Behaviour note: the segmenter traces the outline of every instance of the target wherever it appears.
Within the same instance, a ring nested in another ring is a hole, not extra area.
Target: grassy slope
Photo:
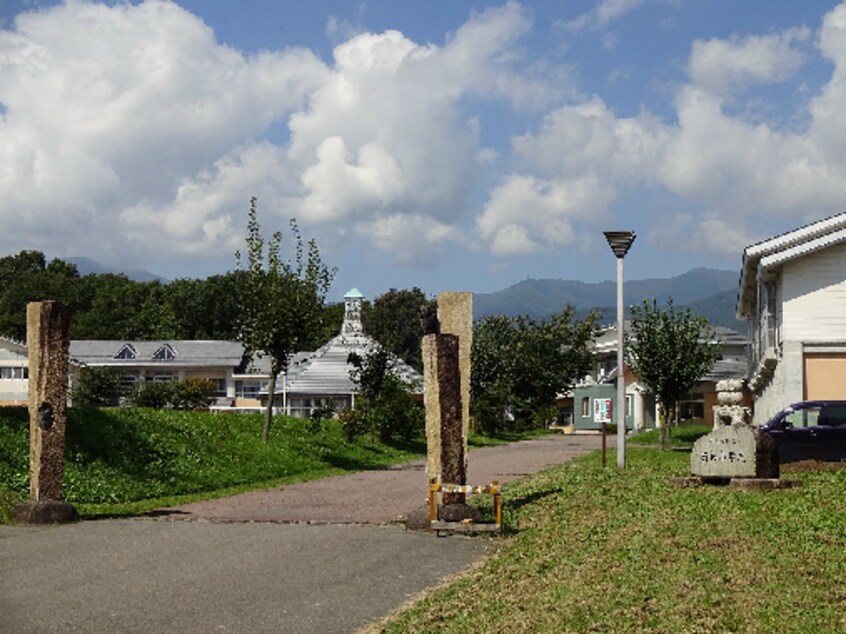
[[[84,514],[108,514],[141,512],[168,503],[257,488],[261,486],[316,478],[340,472],[395,464],[418,456],[426,449],[421,445],[405,449],[391,447],[363,438],[349,443],[337,421],[325,421],[313,427],[305,420],[276,417],[268,445],[260,441],[260,416],[229,413],[166,412],[144,409],[72,409],[69,413],[63,495]],[[0,515],[28,492],[28,417],[24,408],[2,408],[0,412]]]
[[[742,492],[716,487],[684,489],[668,485],[668,476],[687,473],[689,458],[687,453],[631,448],[629,468],[622,474],[598,466],[597,455],[539,474],[505,490],[506,521],[516,532],[497,552],[469,574],[431,593],[421,602],[374,631],[401,632],[844,632],[846,624],[846,468],[793,474],[804,482],[799,489],[764,492]]]

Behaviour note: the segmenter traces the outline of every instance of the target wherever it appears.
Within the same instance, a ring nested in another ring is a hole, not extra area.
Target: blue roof
[[[357,288],[353,288],[345,294],[344,299],[362,299],[365,297]]]

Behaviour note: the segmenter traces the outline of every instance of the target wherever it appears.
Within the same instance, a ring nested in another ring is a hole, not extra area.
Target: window
[[[633,402],[634,400],[633,395],[626,395],[626,417],[631,417],[633,414]]]
[[[147,381],[160,382],[166,382],[173,381],[174,379],[173,373],[168,371],[157,371],[153,373],[149,373],[145,376]]]
[[[235,382],[236,392],[236,397],[242,398],[257,399],[261,389],[266,389],[268,382],[265,380],[239,380]]]
[[[581,417],[590,417],[590,402],[589,397],[583,397],[581,403]]]
[[[137,357],[137,353],[134,347],[130,344],[125,344],[118,352],[114,357],[116,359],[134,359]]]
[[[215,384],[215,396],[226,396],[227,390],[227,383],[225,378],[211,379]]]
[[[6,380],[23,379],[28,379],[28,367],[4,367],[0,369],[0,379]]]
[[[176,355],[172,347],[168,344],[164,344],[154,353],[152,358],[156,360],[160,360],[169,361],[175,359]]]

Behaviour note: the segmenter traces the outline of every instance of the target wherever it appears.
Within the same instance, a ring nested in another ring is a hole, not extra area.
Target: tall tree
[[[273,404],[278,375],[287,371],[290,358],[295,352],[314,348],[322,332],[322,321],[325,297],[334,278],[335,270],[330,270],[322,263],[315,240],[309,241],[306,249],[296,222],[291,219],[290,226],[292,239],[293,257],[287,260],[282,258],[282,233],[276,231],[265,246],[257,216],[257,202],[254,196],[250,202],[247,227],[246,248],[247,266],[239,294],[240,303],[239,338],[244,345],[248,355],[267,356],[270,361],[267,408],[265,414],[262,437],[266,443],[269,438]],[[239,251],[236,255],[237,266],[241,269],[241,255]]]
[[[417,370],[422,371],[420,316],[421,307],[426,306],[436,309],[436,301],[428,299],[419,288],[415,287],[410,290],[391,289],[375,299],[371,305],[364,305],[362,312],[363,327],[366,333],[385,347],[389,352],[402,359]]]
[[[656,301],[644,300],[641,307],[632,307],[631,331],[627,333],[625,350],[628,365],[658,401],[661,424],[661,442],[664,447],[668,445],[670,424],[677,414],[677,404],[680,398],[691,390],[699,378],[707,373],[721,354],[721,348],[714,331],[705,319],[692,315],[689,309],[676,309],[670,298],[666,309],[659,308]]]
[[[486,431],[496,432],[502,429],[526,429],[543,424],[554,416],[556,396],[572,387],[573,383],[588,372],[593,361],[587,344],[594,338],[596,314],[591,314],[581,321],[575,319],[575,308],[569,307],[547,319],[538,320],[523,316],[516,317],[494,316],[483,319],[474,326],[472,364],[472,404],[474,417]]]

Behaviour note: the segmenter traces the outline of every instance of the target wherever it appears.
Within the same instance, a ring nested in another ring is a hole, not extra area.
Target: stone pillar
[[[423,337],[422,348],[424,367],[424,401],[426,418],[427,454],[427,474],[429,478],[452,484],[466,484],[466,465],[462,427],[462,406],[459,364],[459,337],[449,334],[430,334]],[[455,504],[464,502],[464,494],[444,494],[444,504]]]
[[[460,376],[462,407],[462,427],[464,454],[467,455],[467,440],[469,432],[470,422],[471,355],[472,347],[473,320],[472,311],[472,292],[441,292],[438,297],[438,319],[440,323],[440,333],[457,335],[459,339],[458,359]]]
[[[64,465],[65,431],[67,402],[69,331],[69,312],[66,306],[55,302],[31,302],[27,307],[27,339],[29,362],[30,465],[30,500],[16,509],[16,520],[27,523],[53,523],[76,519],[76,510],[70,505],[60,500]]]

